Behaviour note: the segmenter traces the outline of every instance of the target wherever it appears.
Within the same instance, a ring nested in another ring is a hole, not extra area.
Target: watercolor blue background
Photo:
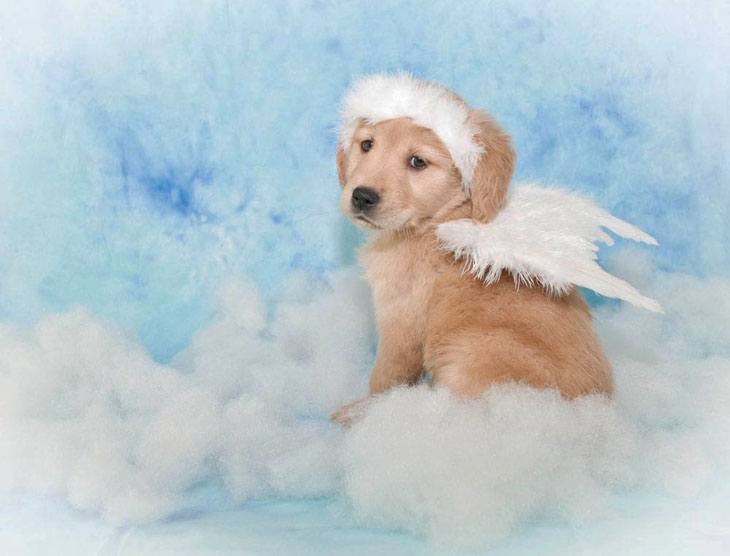
[[[211,316],[214,289],[230,274],[247,274],[270,297],[293,268],[320,273],[352,263],[360,236],[338,213],[334,155],[338,101],[351,80],[366,73],[405,70],[452,87],[474,105],[488,109],[514,138],[519,157],[517,179],[564,184],[586,192],[604,206],[655,235],[662,244],[654,259],[658,269],[727,276],[730,266],[730,153],[728,8],[721,2],[612,2],[523,1],[519,2],[232,2],[127,2],[116,5],[45,2],[4,6],[0,30],[0,321],[27,325],[47,313],[81,305],[132,329],[159,360],[169,360]]]
[[[135,328],[156,356],[165,359],[181,348],[208,314],[211,292],[224,274],[246,273],[270,293],[292,267],[320,271],[351,262],[358,237],[338,213],[333,155],[339,98],[352,79],[369,72],[406,70],[453,87],[473,104],[490,110],[514,137],[519,156],[517,178],[561,183],[586,191],[617,214],[643,226],[660,240],[659,267],[701,272],[728,271],[728,191],[727,38],[721,6],[580,3],[397,2],[340,4],[323,2],[203,3],[126,2],[123,6],[65,7],[51,1],[4,14],[1,121],[2,245],[0,249],[0,318],[27,322],[46,312],[80,304]]]

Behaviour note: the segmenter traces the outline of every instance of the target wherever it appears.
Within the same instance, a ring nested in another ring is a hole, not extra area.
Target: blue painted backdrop
[[[5,5],[0,31],[0,320],[27,324],[45,313],[82,304],[135,330],[157,358],[167,359],[209,318],[213,292],[225,275],[246,273],[270,296],[290,269],[303,268],[317,273],[351,263],[359,237],[337,212],[338,189],[333,163],[338,102],[348,84],[363,73],[402,70],[452,86],[472,104],[489,109],[513,136],[519,153],[518,178],[562,183],[584,190],[613,211],[652,232],[663,244],[656,256],[657,267],[698,273],[727,273],[730,261],[728,217],[730,162],[727,8],[720,3],[522,2],[199,2],[128,2],[117,4],[37,2],[32,7]]]

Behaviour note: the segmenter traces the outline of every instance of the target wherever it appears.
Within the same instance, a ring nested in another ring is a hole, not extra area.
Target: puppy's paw
[[[331,420],[343,426],[348,427],[352,425],[354,421],[358,420],[365,412],[370,401],[369,397],[346,405],[334,412],[330,417]]]

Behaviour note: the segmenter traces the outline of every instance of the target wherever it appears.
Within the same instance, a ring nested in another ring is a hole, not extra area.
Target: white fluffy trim
[[[490,284],[499,279],[503,271],[511,273],[517,284],[540,284],[553,294],[564,295],[575,285],[590,289],[604,296],[621,299],[654,312],[662,312],[658,302],[641,294],[628,283],[610,274],[600,267],[597,261],[598,241],[610,245],[614,242],[604,228],[622,237],[657,246],[656,240],[636,227],[615,217],[589,200],[573,193],[526,184],[515,187],[506,205],[489,223],[483,224],[470,219],[457,220],[439,225],[437,233],[442,246],[454,253],[456,257],[466,259],[469,271]]]
[[[465,190],[469,192],[476,164],[484,149],[473,140],[478,130],[469,122],[469,109],[462,101],[446,88],[438,84],[417,79],[407,74],[374,75],[363,78],[353,84],[344,97],[341,110],[342,121],[339,136],[339,144],[347,153],[352,142],[353,135],[360,119],[373,123],[400,117],[409,117],[417,124],[433,130],[443,142],[460,172]]]

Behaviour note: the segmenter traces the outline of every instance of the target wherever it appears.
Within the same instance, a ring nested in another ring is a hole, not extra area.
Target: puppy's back
[[[427,307],[426,334],[424,348],[424,367],[438,381],[463,394],[477,395],[496,382],[515,381],[538,387],[557,387],[566,398],[592,393],[612,393],[611,369],[593,329],[590,312],[579,291],[575,290],[565,297],[548,296],[541,287],[516,287],[511,276],[505,275],[498,283],[487,285],[462,270],[461,266],[445,258],[441,266]]]

